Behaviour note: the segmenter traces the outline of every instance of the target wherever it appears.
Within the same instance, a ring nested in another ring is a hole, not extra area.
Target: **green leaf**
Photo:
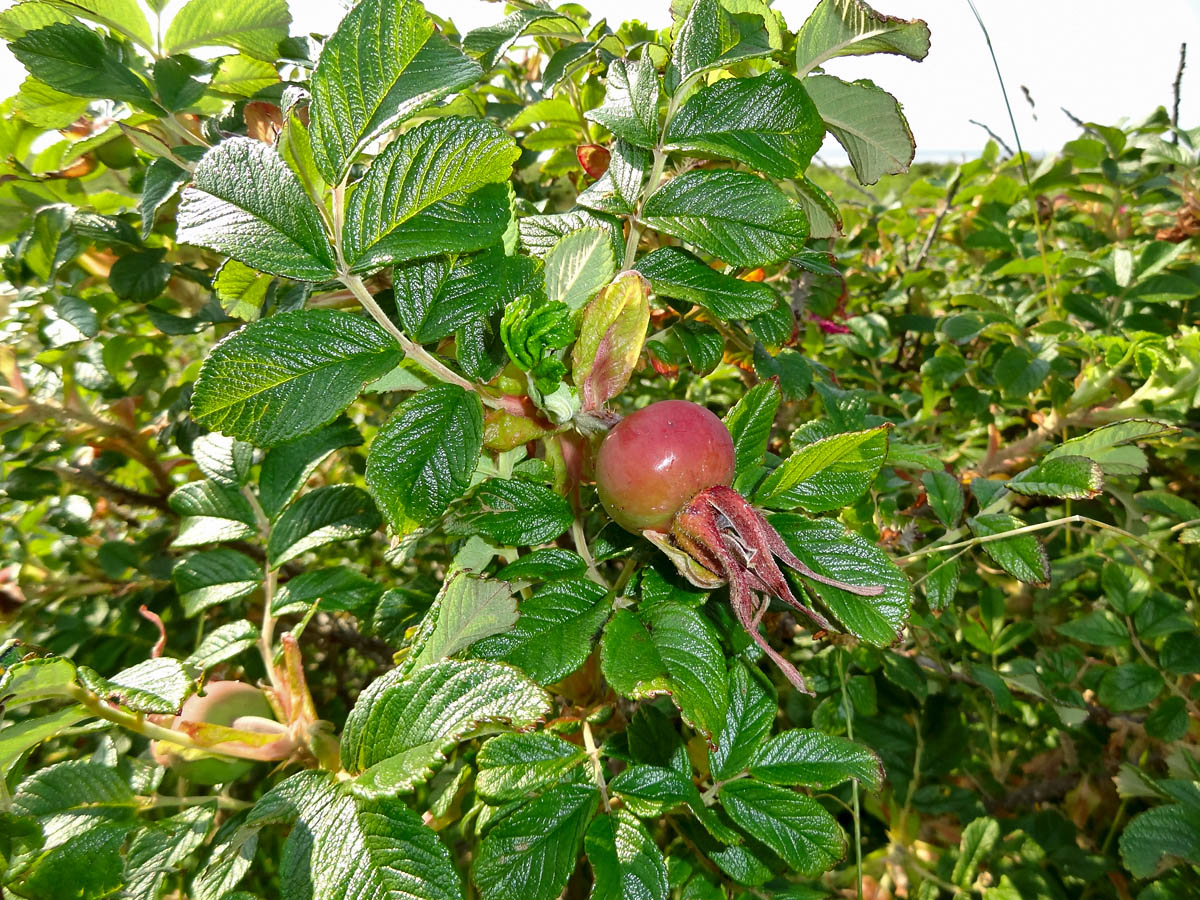
[[[349,771],[360,772],[382,763],[377,771],[359,780],[377,790],[402,789],[413,782],[411,773],[405,772],[404,784],[393,783],[386,767],[389,759],[418,749],[424,756],[425,767],[443,758],[440,751],[489,724],[518,728],[530,726],[550,711],[549,698],[541,688],[509,666],[476,660],[442,660],[409,672],[395,668],[362,691],[348,718],[342,738],[342,762]]]
[[[101,822],[56,844],[47,852],[38,858],[36,868],[23,882],[22,889],[29,896],[44,900],[96,900],[114,895],[124,884],[124,865],[121,853],[122,846],[133,823],[128,821]]]
[[[204,867],[194,877],[191,884],[192,900],[244,900],[245,894],[233,892],[251,866],[257,847],[260,827],[230,827],[237,824],[237,819],[227,823],[213,838],[213,848]]]
[[[1123,712],[1142,709],[1148,706],[1162,691],[1164,687],[1163,677],[1154,667],[1142,662],[1133,662],[1107,669],[1100,681],[1097,696],[1100,703],[1114,712]]]
[[[199,47],[228,46],[254,57],[274,64],[279,54],[278,44],[288,37],[291,17],[286,0],[190,0],[172,19],[163,40],[164,54],[171,55]]]
[[[579,326],[579,334],[572,353],[572,378],[577,388],[584,410],[598,410],[625,389],[640,360],[650,319],[649,285],[645,279],[635,272],[626,271],[606,286],[585,308]]]
[[[324,47],[310,83],[313,98],[310,110],[313,151],[318,167],[328,184],[341,184],[355,158],[369,142],[401,120],[473,82],[482,74],[480,67],[434,32],[433,24],[418,0],[366,0],[348,13]]]
[[[213,290],[217,294],[222,310],[232,317],[247,321],[254,321],[258,319],[273,280],[269,274],[262,273],[231,258],[222,263],[213,281]]]
[[[536,299],[533,295],[524,295],[507,307],[501,320],[500,335],[504,347],[513,363],[520,369],[533,375],[537,388],[544,393],[553,393],[566,373],[566,367],[553,351],[566,348],[575,338],[576,324],[565,304]]]
[[[84,665],[79,668],[79,676],[82,684],[105,701],[117,702],[137,712],[168,714],[177,713],[185,699],[194,689],[193,677],[178,660],[166,657],[147,660],[106,679]]]
[[[557,900],[576,866],[580,848],[589,822],[597,809],[599,797],[594,785],[558,785],[520,808],[494,825],[481,843],[475,863],[474,878],[485,900]]]
[[[653,659],[657,659],[668,676],[672,698],[687,723],[699,732],[712,745],[724,724],[728,698],[727,676],[724,657],[714,627],[700,612],[676,601],[665,600],[640,611],[640,618],[650,638],[650,646],[646,649]]]
[[[567,500],[544,485],[520,479],[490,478],[475,487],[447,517],[445,527],[448,534],[461,535],[480,534],[498,544],[506,546],[527,546],[549,542],[567,530],[575,517]]]
[[[145,81],[113,55],[98,33],[75,24],[56,23],[25,34],[10,45],[13,54],[31,74],[55,89],[69,95],[93,98],[107,98],[143,105],[152,105],[151,93]]]
[[[44,715],[9,724],[0,729],[0,778],[8,778],[13,768],[29,750],[46,740],[50,739],[81,721],[90,717],[90,713],[81,706],[74,704]]]
[[[292,613],[304,613],[312,604],[320,602],[321,611],[335,611],[348,612],[361,619],[369,618],[384,590],[382,586],[349,566],[336,566],[330,568],[305,571],[288,581],[277,591],[272,604],[272,611],[277,615]]]
[[[40,80],[31,76],[23,81],[14,101],[13,113],[25,121],[43,128],[52,129],[65,128],[86,113],[90,100],[59,91]]]
[[[225,486],[239,488],[248,481],[253,460],[254,448],[246,443],[216,432],[211,432],[195,439],[192,443],[192,456],[198,468],[209,478]]]
[[[762,3],[761,12],[731,13],[720,0],[694,0],[676,33],[664,82],[668,93],[675,94],[681,85],[705,71],[729,65],[739,60],[770,55],[778,46],[778,34],[769,30],[771,12]]]
[[[890,425],[870,429],[834,435],[799,447],[766,478],[755,494],[756,502],[774,506],[800,505],[813,512],[820,512],[849,505],[870,488],[886,458]]]
[[[177,563],[171,573],[185,614],[190,617],[212,606],[228,603],[249,596],[257,590],[263,578],[262,566],[239,552],[224,547],[195,554]]]
[[[726,416],[724,421],[733,439],[735,452],[735,484],[757,472],[766,454],[771,428],[781,400],[779,389],[773,382],[763,382],[747,391]]]
[[[644,218],[650,227],[689,242],[711,255],[736,266],[761,266],[786,258],[800,249],[808,235],[808,222],[802,208],[770,182],[749,173],[721,170],[688,172],[669,180],[646,200]],[[698,5],[716,0],[696,0]]]
[[[631,215],[635,213],[638,199],[643,186],[646,171],[650,164],[650,153],[618,138],[611,147],[609,167],[599,179],[576,197],[577,204],[602,212],[618,215]],[[604,233],[609,236],[609,228],[603,227]]]
[[[411,662],[404,667],[409,671],[452,656],[476,642],[512,628],[519,619],[513,584],[503,580],[481,578],[461,571],[446,582],[425,617],[410,650]]]
[[[176,489],[168,499],[169,506],[182,517],[177,536],[172,543],[172,547],[186,547],[252,537],[258,533],[254,513],[247,500],[239,491],[209,480],[187,483]]]
[[[337,449],[362,444],[362,436],[349,420],[342,418],[309,433],[274,446],[263,456],[259,478],[259,500],[267,516],[272,519],[293,499],[321,462]]]
[[[452,500],[464,492],[475,469],[482,446],[482,405],[477,395],[457,386],[443,383],[430,387],[406,399],[378,432],[368,454],[366,476],[368,488],[392,528],[402,536],[441,515]]]
[[[971,822],[963,831],[960,843],[959,855],[955,863],[951,880],[960,887],[968,888],[973,884],[980,864],[985,860],[1000,837],[1000,826],[995,820],[988,817],[980,817]]]
[[[279,75],[272,64],[241,54],[223,57],[220,67],[211,80],[209,89],[211,93],[232,98],[242,98],[249,97],[279,82]]]
[[[930,44],[930,29],[922,20],[906,20],[878,13],[861,0],[822,0],[797,33],[795,61],[797,75],[802,76],[837,56],[885,53],[901,55],[917,61],[923,60],[928,53]]]
[[[618,59],[611,61],[605,76],[606,90],[603,104],[586,112],[585,117],[604,126],[616,137],[636,146],[649,149],[657,146],[659,135],[659,103],[660,93],[657,73],[653,64],[647,57],[639,60]]]
[[[341,484],[320,487],[303,495],[283,512],[272,528],[267,547],[268,559],[275,568],[307,551],[330,543],[367,537],[381,525],[380,516],[370,495],[354,485]]]
[[[813,877],[830,869],[845,856],[847,845],[846,836],[833,818],[817,801],[789,790],[750,780],[739,780],[722,785],[718,793],[723,807],[736,824],[776,852],[791,868],[803,875]]]
[[[554,547],[537,549],[525,554],[496,573],[496,578],[513,582],[535,582],[582,575],[586,572],[586,563],[576,552]]]
[[[1100,464],[1086,457],[1065,455],[1047,459],[1023,472],[1006,482],[1006,488],[1022,495],[1049,496],[1058,498],[1089,499],[1100,494],[1103,488],[1103,474]]]
[[[614,259],[623,259],[625,239],[617,219],[607,214],[593,212],[587,209],[577,208],[564,213],[545,215],[533,215],[521,217],[517,222],[521,246],[533,256],[542,257],[563,237],[582,228],[595,226],[604,229],[609,236]]]
[[[798,80],[782,69],[773,69],[758,77],[722,79],[698,91],[680,108],[669,124],[665,135],[666,149],[711,155],[739,161],[767,174],[780,178],[793,178],[801,176],[820,147],[825,131],[825,126],[815,106]]]
[[[153,41],[148,21],[136,0],[44,0],[45,4],[70,15],[100,24],[119,34],[123,35],[147,50],[153,49]]]
[[[802,562],[821,574],[855,585],[882,585],[886,590],[877,596],[863,597],[817,582],[803,582],[851,633],[876,646],[887,646],[897,639],[911,609],[911,587],[907,578],[879,548],[856,534],[849,533],[838,522],[828,519],[813,520],[794,514],[777,514],[769,517],[770,524],[777,530],[789,548]]]
[[[637,261],[635,268],[649,279],[656,293],[684,300],[704,307],[723,320],[748,319],[773,309],[777,301],[777,293],[772,287],[760,282],[749,282],[713,269],[693,254],[679,247],[663,247],[651,252]]]
[[[744,770],[759,752],[759,746],[770,732],[778,710],[777,701],[763,685],[761,675],[741,662],[734,662],[729,671],[729,699],[725,722],[720,732],[716,748],[709,750],[710,769],[715,779],[726,780]]]
[[[397,798],[361,795],[352,783],[337,782],[331,773],[312,771],[291,777],[261,799],[247,823],[254,824],[253,814],[261,807],[269,821],[296,821],[284,845],[280,864],[283,898],[320,898],[324,900],[393,900],[401,897],[416,900],[462,900],[462,886],[448,850],[415,812]],[[271,794],[282,792],[277,801]]]
[[[550,302],[562,302],[572,311],[581,308],[611,280],[616,271],[616,264],[608,236],[603,228],[587,227],[571,233],[558,240],[545,255],[545,293]]]
[[[272,147],[248,137],[229,137],[205,153],[193,172],[193,185],[184,191],[177,215],[179,242],[200,245],[223,253],[259,270],[303,281],[318,282],[335,276],[334,250],[324,230],[319,214],[297,177]]]
[[[847,82],[829,75],[811,75],[804,79],[804,85],[830,132],[846,150],[859,181],[865,184],[875,184],[883,175],[905,173],[915,154],[915,145],[910,128],[895,98],[866,79]]]
[[[262,446],[278,445],[311,431],[332,420],[354,400],[365,385],[394,369],[404,356],[394,340],[374,322],[356,314],[324,309],[287,311],[247,325],[221,341],[206,358],[193,393],[193,415],[202,425]]]
[[[141,302],[149,301],[158,297],[166,287],[172,274],[172,265],[162,262],[167,252],[163,249],[152,250],[124,255],[111,267],[109,278],[109,283],[114,294],[120,299]]]
[[[206,635],[190,656],[184,661],[185,665],[199,672],[205,671],[238,655],[256,644],[259,638],[259,629],[247,620],[240,620],[223,625]]]
[[[545,585],[532,596],[518,603],[518,620],[512,629],[483,640],[474,646],[473,653],[483,658],[501,660],[516,666],[540,684],[553,684],[579,668],[591,651],[594,637],[609,615],[611,605],[606,588],[588,580],[579,578],[557,580]]]
[[[1176,432],[1175,427],[1162,422],[1146,419],[1129,419],[1102,426],[1080,436],[1066,441],[1046,453],[1043,462],[1065,456],[1083,456],[1099,464],[1104,474],[1111,476],[1143,473],[1149,468],[1144,455],[1140,450],[1123,446],[1130,442],[1163,437]],[[1129,455],[1128,450],[1134,450],[1134,455]]]
[[[36,818],[50,826],[47,838],[51,840],[83,832],[97,819],[129,820],[133,818],[138,804],[132,790],[116,769],[82,760],[69,760],[44,767],[22,781],[12,799],[12,808],[15,813]]]
[[[963,512],[965,500],[961,484],[955,476],[945,471],[928,471],[923,474],[921,480],[926,492],[926,498],[929,506],[942,524],[949,528],[953,528],[959,520]]]
[[[621,607],[614,612],[604,630],[601,643],[601,664],[605,679],[619,695],[636,700],[669,693],[671,688],[666,668],[653,646],[649,632],[635,612]]]
[[[139,211],[142,220],[141,233],[143,240],[152,233],[157,212],[180,188],[190,180],[190,174],[167,158],[159,158],[152,161],[146,170],[139,206]]]
[[[500,246],[476,255],[461,257],[453,261],[443,257],[411,263],[393,270],[393,284],[400,323],[408,335],[420,343],[429,343],[447,337],[459,328],[488,316],[509,304],[519,295],[535,288],[539,268],[535,261],[523,256],[506,256]]]
[[[76,667],[70,660],[63,657],[24,659],[7,666],[0,677],[0,695],[6,708],[12,708],[45,699],[68,695],[70,686],[76,681]]]
[[[549,9],[535,7],[515,10],[495,25],[473,29],[463,38],[463,47],[467,52],[479,57],[484,70],[489,71],[498,63],[515,41],[524,36],[553,35],[577,40],[583,37],[582,32],[572,19]]]
[[[654,840],[638,819],[627,811],[618,809],[594,819],[584,838],[585,851],[594,875],[594,883],[591,900],[666,900],[668,893],[668,879],[666,861]]]
[[[24,263],[43,281],[50,281],[57,270],[75,256],[78,250],[78,243],[72,230],[72,209],[64,204],[55,204],[38,210],[33,219],[33,225],[26,238],[22,239],[21,249]]]
[[[588,759],[583,749],[548,732],[500,734],[483,744],[476,758],[476,790],[487,802],[500,803],[520,799],[551,785],[563,783],[569,774]]]
[[[1055,631],[1077,641],[1098,646],[1109,647],[1130,646],[1130,636],[1125,624],[1112,613],[1103,609],[1095,609],[1086,615],[1055,626]]]
[[[984,542],[980,545],[988,555],[1008,573],[1019,580],[1038,586],[1048,586],[1050,578],[1050,563],[1046,551],[1033,534],[1023,534],[1017,536]],[[1026,524],[1014,516],[1003,514],[987,514],[968,519],[968,525],[977,537],[987,537],[1008,532],[1022,527]]]
[[[1135,878],[1148,879],[1181,860],[1194,865],[1200,864],[1200,810],[1181,804],[1168,804],[1145,811],[1132,818],[1121,834],[1119,844],[1122,861]]]
[[[800,785],[827,790],[849,779],[856,779],[870,790],[878,790],[883,781],[884,771],[878,756],[871,749],[847,739],[826,734],[814,729],[789,729],[774,736],[755,752],[749,764],[749,773],[763,782],[784,785]]]
[[[477,250],[497,243],[500,236],[493,227],[499,213],[505,227],[508,221],[507,182],[513,164],[520,152],[513,139],[492,123],[479,119],[451,116],[426,121],[398,137],[377,156],[348,199],[343,238],[347,262],[354,271],[367,272],[395,262],[447,252]],[[486,185],[499,185],[493,189],[470,196]]]
[[[623,795],[623,799],[632,799],[640,808],[650,803],[654,814],[665,812],[682,805],[687,805],[712,837],[726,844],[735,844],[741,842],[741,837],[735,830],[724,824],[721,820],[704,802],[699,791],[690,777],[672,769],[649,765],[631,765],[609,781],[609,788],[611,792]]]
[[[1006,396],[1020,398],[1027,397],[1044,383],[1050,371],[1050,364],[1048,360],[1033,356],[1026,348],[1014,346],[1005,350],[996,364],[993,374],[996,382]]]
[[[216,812],[216,801],[210,804],[188,808],[168,818],[159,820],[138,830],[129,844],[125,861],[126,883],[121,897],[130,900],[158,900],[169,876],[179,876],[178,870],[190,854],[201,846],[212,826]]]
[[[47,3],[36,0],[26,0],[10,6],[0,13],[0,37],[7,41],[15,41],[26,33],[55,23],[71,24],[75,21],[72,16]]]

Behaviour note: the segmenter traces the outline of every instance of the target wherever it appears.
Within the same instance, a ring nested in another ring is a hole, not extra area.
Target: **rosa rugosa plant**
[[[897,99],[869,81],[841,78],[864,52],[924,58],[929,28],[849,0],[818,0],[807,18],[763,0],[675,0],[669,29],[608,22],[578,6],[518,2],[470,33],[415,0],[361,0],[329,36],[293,34],[285,0],[25,0],[0,11],[0,34],[28,73],[0,116],[0,327],[0,616],[0,885],[7,897],[501,900],[1009,896],[1158,900],[1197,889],[1196,504],[1196,136],[1163,113],[1117,128],[1091,122],[1055,159],[1005,158],[996,144],[966,165],[908,170],[915,146]],[[842,143],[851,168],[834,174],[814,158],[825,139]],[[687,427],[639,431],[666,411]]]

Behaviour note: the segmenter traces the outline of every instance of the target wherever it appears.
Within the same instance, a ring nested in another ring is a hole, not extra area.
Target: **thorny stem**
[[[600,793],[604,809],[606,813],[610,811],[610,802],[598,747],[595,743],[590,724],[584,717],[582,727],[585,749],[590,760],[596,785]]]

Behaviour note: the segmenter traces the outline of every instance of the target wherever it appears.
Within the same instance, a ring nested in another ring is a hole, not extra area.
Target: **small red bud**
[[[608,169],[611,155],[608,149],[598,144],[586,144],[577,146],[577,159],[587,175],[594,179],[600,178]]]

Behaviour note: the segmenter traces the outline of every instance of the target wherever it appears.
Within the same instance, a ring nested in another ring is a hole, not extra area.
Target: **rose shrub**
[[[1196,543],[1200,538],[1197,134],[1161,111],[1122,127],[1090,122],[1053,158],[1004,157],[996,143],[962,166],[919,167],[899,101],[870,81],[841,78],[864,52],[924,58],[929,28],[849,0],[819,0],[806,20],[762,0],[674,0],[671,29],[608,22],[578,6],[514,2],[495,25],[466,33],[415,0],[361,0],[330,36],[290,35],[286,0],[25,0],[0,13],[0,33],[29,73],[0,115],[0,226],[5,290],[0,301],[0,608],[9,632],[0,653],[0,884],[6,896],[58,898],[541,900],[974,896],[1162,900],[1200,892]],[[813,161],[827,135],[844,146],[852,166],[839,173]],[[677,452],[672,429],[639,429],[664,411],[690,420]],[[668,450],[684,465],[656,483]]]

